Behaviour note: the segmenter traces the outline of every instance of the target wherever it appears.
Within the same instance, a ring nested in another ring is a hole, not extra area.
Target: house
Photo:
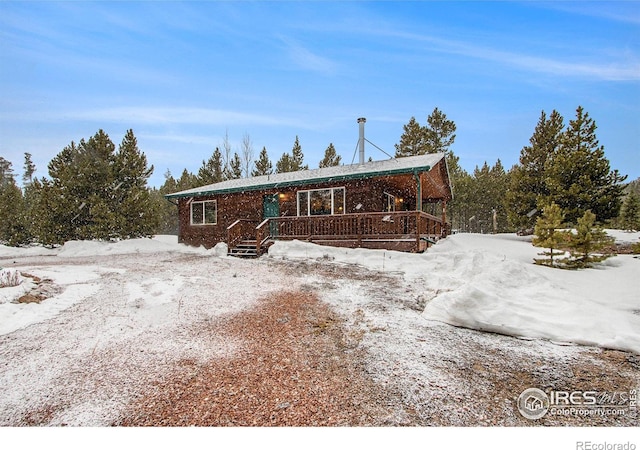
[[[446,202],[453,198],[444,152],[424,155],[370,162],[356,164],[230,180],[175,193],[165,196],[171,201],[177,202],[179,218],[179,241],[190,245],[211,247],[220,242],[227,242],[231,254],[260,254],[276,239],[296,239],[335,246],[389,249],[420,253],[438,239],[447,235]],[[435,202],[442,216],[437,217],[425,212]]]

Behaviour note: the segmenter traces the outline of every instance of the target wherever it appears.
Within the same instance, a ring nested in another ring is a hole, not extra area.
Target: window
[[[339,188],[319,189],[303,191],[298,191],[297,195],[298,205],[298,216],[321,215],[344,214],[345,194],[345,188]]]
[[[208,201],[199,201],[191,203],[191,225],[215,225],[217,222],[217,204],[216,200],[212,200]]]
[[[385,192],[384,195],[383,212],[395,212],[396,200],[395,196]]]

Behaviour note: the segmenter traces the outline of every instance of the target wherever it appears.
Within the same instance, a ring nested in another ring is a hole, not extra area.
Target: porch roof
[[[177,198],[250,191],[254,191],[284,187],[300,186],[315,183],[339,182],[349,180],[367,179],[382,176],[429,172],[445,156],[443,152],[423,155],[368,162],[364,164],[343,165],[323,168],[237,179],[207,185],[166,195],[165,198]]]

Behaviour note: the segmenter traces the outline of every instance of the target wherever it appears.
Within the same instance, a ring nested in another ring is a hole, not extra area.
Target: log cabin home
[[[452,199],[452,190],[444,153],[439,153],[369,162],[365,162],[361,152],[360,163],[316,169],[230,180],[167,195],[168,200],[177,204],[179,217],[179,242],[209,248],[221,242],[227,242],[230,254],[240,256],[254,256],[262,254],[274,240],[302,240],[324,245],[396,250],[410,252],[422,252],[439,239],[447,236],[449,229],[446,217],[446,202]],[[438,216],[424,212],[438,210]]]

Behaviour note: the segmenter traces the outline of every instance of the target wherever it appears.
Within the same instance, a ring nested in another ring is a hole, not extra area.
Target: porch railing
[[[327,240],[351,240],[356,241],[358,246],[362,246],[362,240],[386,240],[403,239],[416,241],[416,248],[420,249],[420,240],[427,237],[437,238],[447,236],[447,224],[443,224],[442,219],[420,211],[403,211],[399,212],[366,213],[335,215],[278,217],[266,219],[255,228],[256,243],[256,252],[260,254],[262,246],[269,237],[274,239]]]
[[[238,219],[227,228],[227,244],[229,248],[234,248],[241,240],[253,239],[255,238],[257,221],[245,219]]]

